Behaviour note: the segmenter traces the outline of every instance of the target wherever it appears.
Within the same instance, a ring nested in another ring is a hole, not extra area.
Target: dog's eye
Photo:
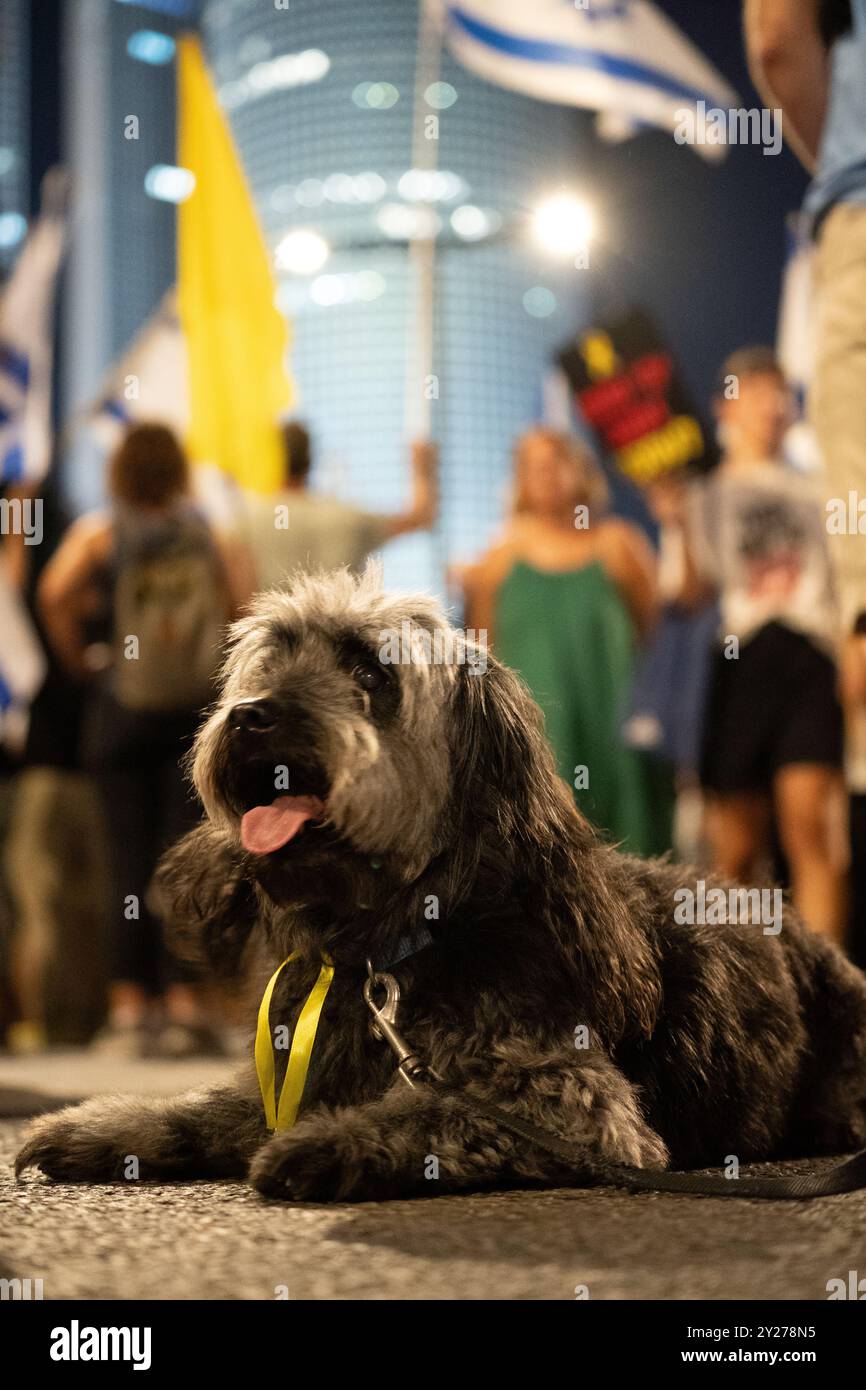
[[[360,661],[354,667],[352,673],[354,679],[361,689],[371,693],[380,690],[385,683],[386,678],[380,667],[370,662]]]

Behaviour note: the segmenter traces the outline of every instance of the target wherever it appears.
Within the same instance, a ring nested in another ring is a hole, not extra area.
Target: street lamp
[[[537,245],[549,254],[558,258],[574,257],[586,249],[594,234],[594,219],[591,207],[582,199],[565,192],[554,195],[542,202],[535,211],[532,221],[533,236]]]

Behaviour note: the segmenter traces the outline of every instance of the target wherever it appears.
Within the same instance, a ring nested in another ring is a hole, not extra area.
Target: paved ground
[[[611,1191],[508,1192],[391,1203],[334,1206],[269,1204],[239,1182],[79,1187],[51,1183],[34,1174],[15,1185],[8,1165],[26,1121],[0,1119],[0,1274],[43,1279],[45,1298],[271,1299],[282,1285],[293,1299],[574,1299],[576,1285],[586,1285],[592,1299],[825,1299],[827,1279],[866,1273],[866,1193],[797,1204],[625,1194]],[[111,1064],[69,1053],[29,1062],[0,1060],[0,1087],[35,1088],[67,1096],[110,1090],[167,1093],[222,1075],[224,1064]]]

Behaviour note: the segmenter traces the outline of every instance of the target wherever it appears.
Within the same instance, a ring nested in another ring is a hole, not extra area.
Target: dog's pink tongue
[[[320,816],[325,808],[318,798],[306,796],[280,796],[269,805],[254,807],[243,815],[241,823],[241,841],[246,850],[255,854],[268,854],[284,846],[295,836],[306,821]]]

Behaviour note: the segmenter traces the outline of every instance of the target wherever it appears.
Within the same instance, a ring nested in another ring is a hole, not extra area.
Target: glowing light
[[[132,34],[127,41],[127,53],[134,59],[150,65],[162,65],[171,61],[175,53],[175,42],[170,36],[153,30],[139,30]]]
[[[464,182],[457,174],[446,170],[430,170],[410,169],[403,174],[398,183],[398,192],[409,202],[448,202],[458,197],[466,191]]]
[[[385,195],[387,188],[385,180],[378,174],[374,172],[364,172],[354,177],[353,181],[356,200],[362,203],[372,203],[378,201]]]
[[[145,176],[144,185],[146,193],[154,199],[178,204],[186,200],[195,188],[195,177],[192,171],[182,167],[159,164],[151,167]]]
[[[27,230],[27,219],[20,212],[7,212],[0,215],[0,249],[9,249],[17,245],[25,237]]]
[[[375,271],[362,271],[355,276],[355,290],[358,299],[365,301],[372,301],[384,294],[387,286],[384,276]]]
[[[533,219],[533,233],[537,244],[551,255],[559,257],[573,257],[586,248],[594,233],[594,219],[591,209],[583,200],[569,194],[562,193],[548,199],[539,206]]]
[[[377,272],[364,271],[355,273],[329,274],[318,276],[309,287],[309,296],[319,307],[330,307],[360,301],[369,302],[379,297],[385,292],[386,284],[384,277]]]
[[[498,230],[501,225],[501,218],[497,212],[489,212],[472,204],[464,204],[454,210],[451,214],[450,220],[453,231],[462,239],[468,241],[482,240]]]
[[[409,240],[435,237],[441,225],[439,216],[429,207],[413,207],[402,204],[390,203],[382,206],[377,215],[377,224],[385,236],[393,240]]]
[[[320,275],[313,281],[309,288],[309,295],[314,302],[323,307],[329,307],[346,301],[347,294],[347,287],[345,283],[347,277],[335,274]]]
[[[557,307],[557,301],[555,295],[547,287],[537,286],[527,290],[523,297],[523,305],[526,312],[531,316],[537,318],[545,318],[554,313]]]
[[[427,87],[424,95],[428,105],[438,110],[445,110],[452,106],[458,99],[458,94],[454,87],[446,82],[436,82]]]
[[[273,59],[257,62],[244,77],[223,84],[219,90],[220,102],[228,109],[234,109],[272,92],[310,84],[320,80],[329,72],[331,66],[329,56],[320,49],[308,49],[297,53],[285,54]]]
[[[286,54],[273,59],[257,63],[250,69],[246,79],[252,92],[256,94],[302,85],[321,80],[330,69],[330,60],[322,50],[310,49],[294,54]]]
[[[329,175],[324,180],[312,178],[302,180],[296,187],[286,184],[274,189],[270,197],[271,205],[279,211],[286,211],[288,203],[292,200],[302,207],[320,207],[325,200],[338,205],[352,205],[371,204],[380,200],[388,190],[385,180],[375,172],[365,172],[355,175],[337,172]]]
[[[393,84],[385,82],[365,82],[357,85],[353,90],[352,99],[358,107],[379,110],[388,110],[399,100],[399,91]]]
[[[318,233],[309,229],[295,229],[285,235],[279,243],[276,249],[275,257],[278,268],[299,275],[313,275],[327,262],[330,251],[327,241]]]
[[[310,178],[302,181],[295,190],[295,202],[304,207],[315,207],[321,205],[325,197],[324,186],[321,180]]]
[[[324,195],[327,200],[334,203],[350,203],[355,201],[354,181],[349,175],[342,173],[336,173],[327,177],[324,183]]]

